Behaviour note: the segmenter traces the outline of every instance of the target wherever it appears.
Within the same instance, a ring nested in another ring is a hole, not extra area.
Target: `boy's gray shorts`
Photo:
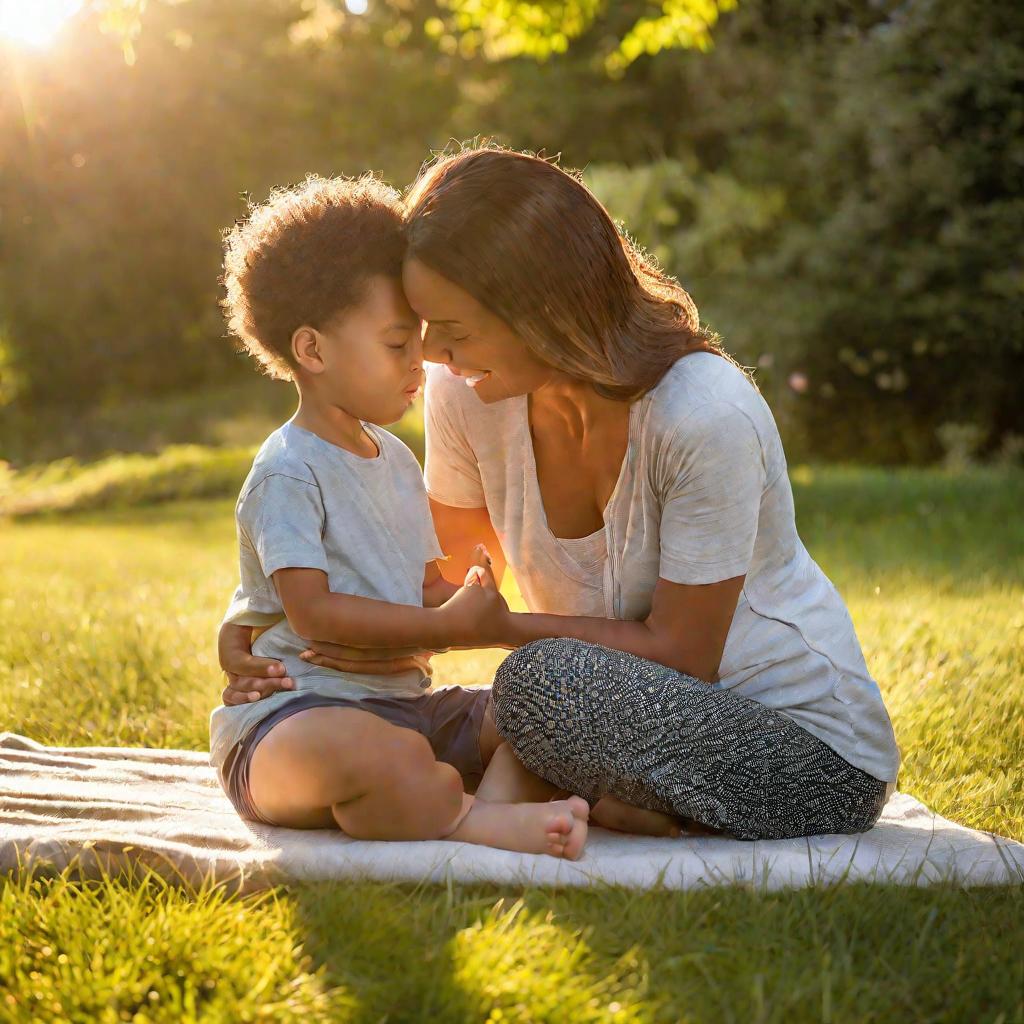
[[[429,741],[437,760],[451,764],[461,773],[466,790],[475,790],[483,774],[479,740],[485,710],[490,694],[490,686],[471,689],[455,685],[440,688],[416,697],[404,698],[385,697],[347,698],[327,697],[312,692],[300,694],[257,723],[230,751],[223,765],[221,779],[226,793],[242,818],[269,824],[254,807],[249,790],[249,771],[253,753],[258,744],[278,723],[301,711],[319,707],[348,707],[374,714],[397,726],[416,730]]]

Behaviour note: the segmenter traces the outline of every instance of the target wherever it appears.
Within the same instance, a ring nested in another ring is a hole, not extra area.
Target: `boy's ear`
[[[320,338],[316,330],[307,326],[302,326],[294,331],[291,340],[292,355],[297,364],[307,371],[315,374],[322,372],[324,366],[319,344]]]

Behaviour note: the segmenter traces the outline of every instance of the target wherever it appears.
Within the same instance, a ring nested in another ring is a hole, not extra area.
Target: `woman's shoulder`
[[[729,359],[709,352],[698,352],[679,358],[648,395],[649,405],[647,415],[648,430],[652,438],[677,436],[682,433],[681,427],[685,426],[687,434],[699,433],[704,430],[717,430],[748,420],[760,435],[767,426],[765,419],[767,407],[756,387],[744,371]]]

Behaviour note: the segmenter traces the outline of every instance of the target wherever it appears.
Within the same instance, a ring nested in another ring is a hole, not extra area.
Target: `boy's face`
[[[363,301],[340,314],[323,330],[317,332],[317,348],[321,364],[313,385],[319,398],[359,419],[379,424],[391,424],[403,416],[423,383],[422,324],[405,299],[400,280],[377,275],[368,282]]]

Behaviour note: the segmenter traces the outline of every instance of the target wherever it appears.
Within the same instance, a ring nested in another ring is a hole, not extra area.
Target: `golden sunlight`
[[[39,48],[49,45],[56,37],[63,25],[82,8],[82,0],[0,0],[0,40],[8,40],[16,44]]]

